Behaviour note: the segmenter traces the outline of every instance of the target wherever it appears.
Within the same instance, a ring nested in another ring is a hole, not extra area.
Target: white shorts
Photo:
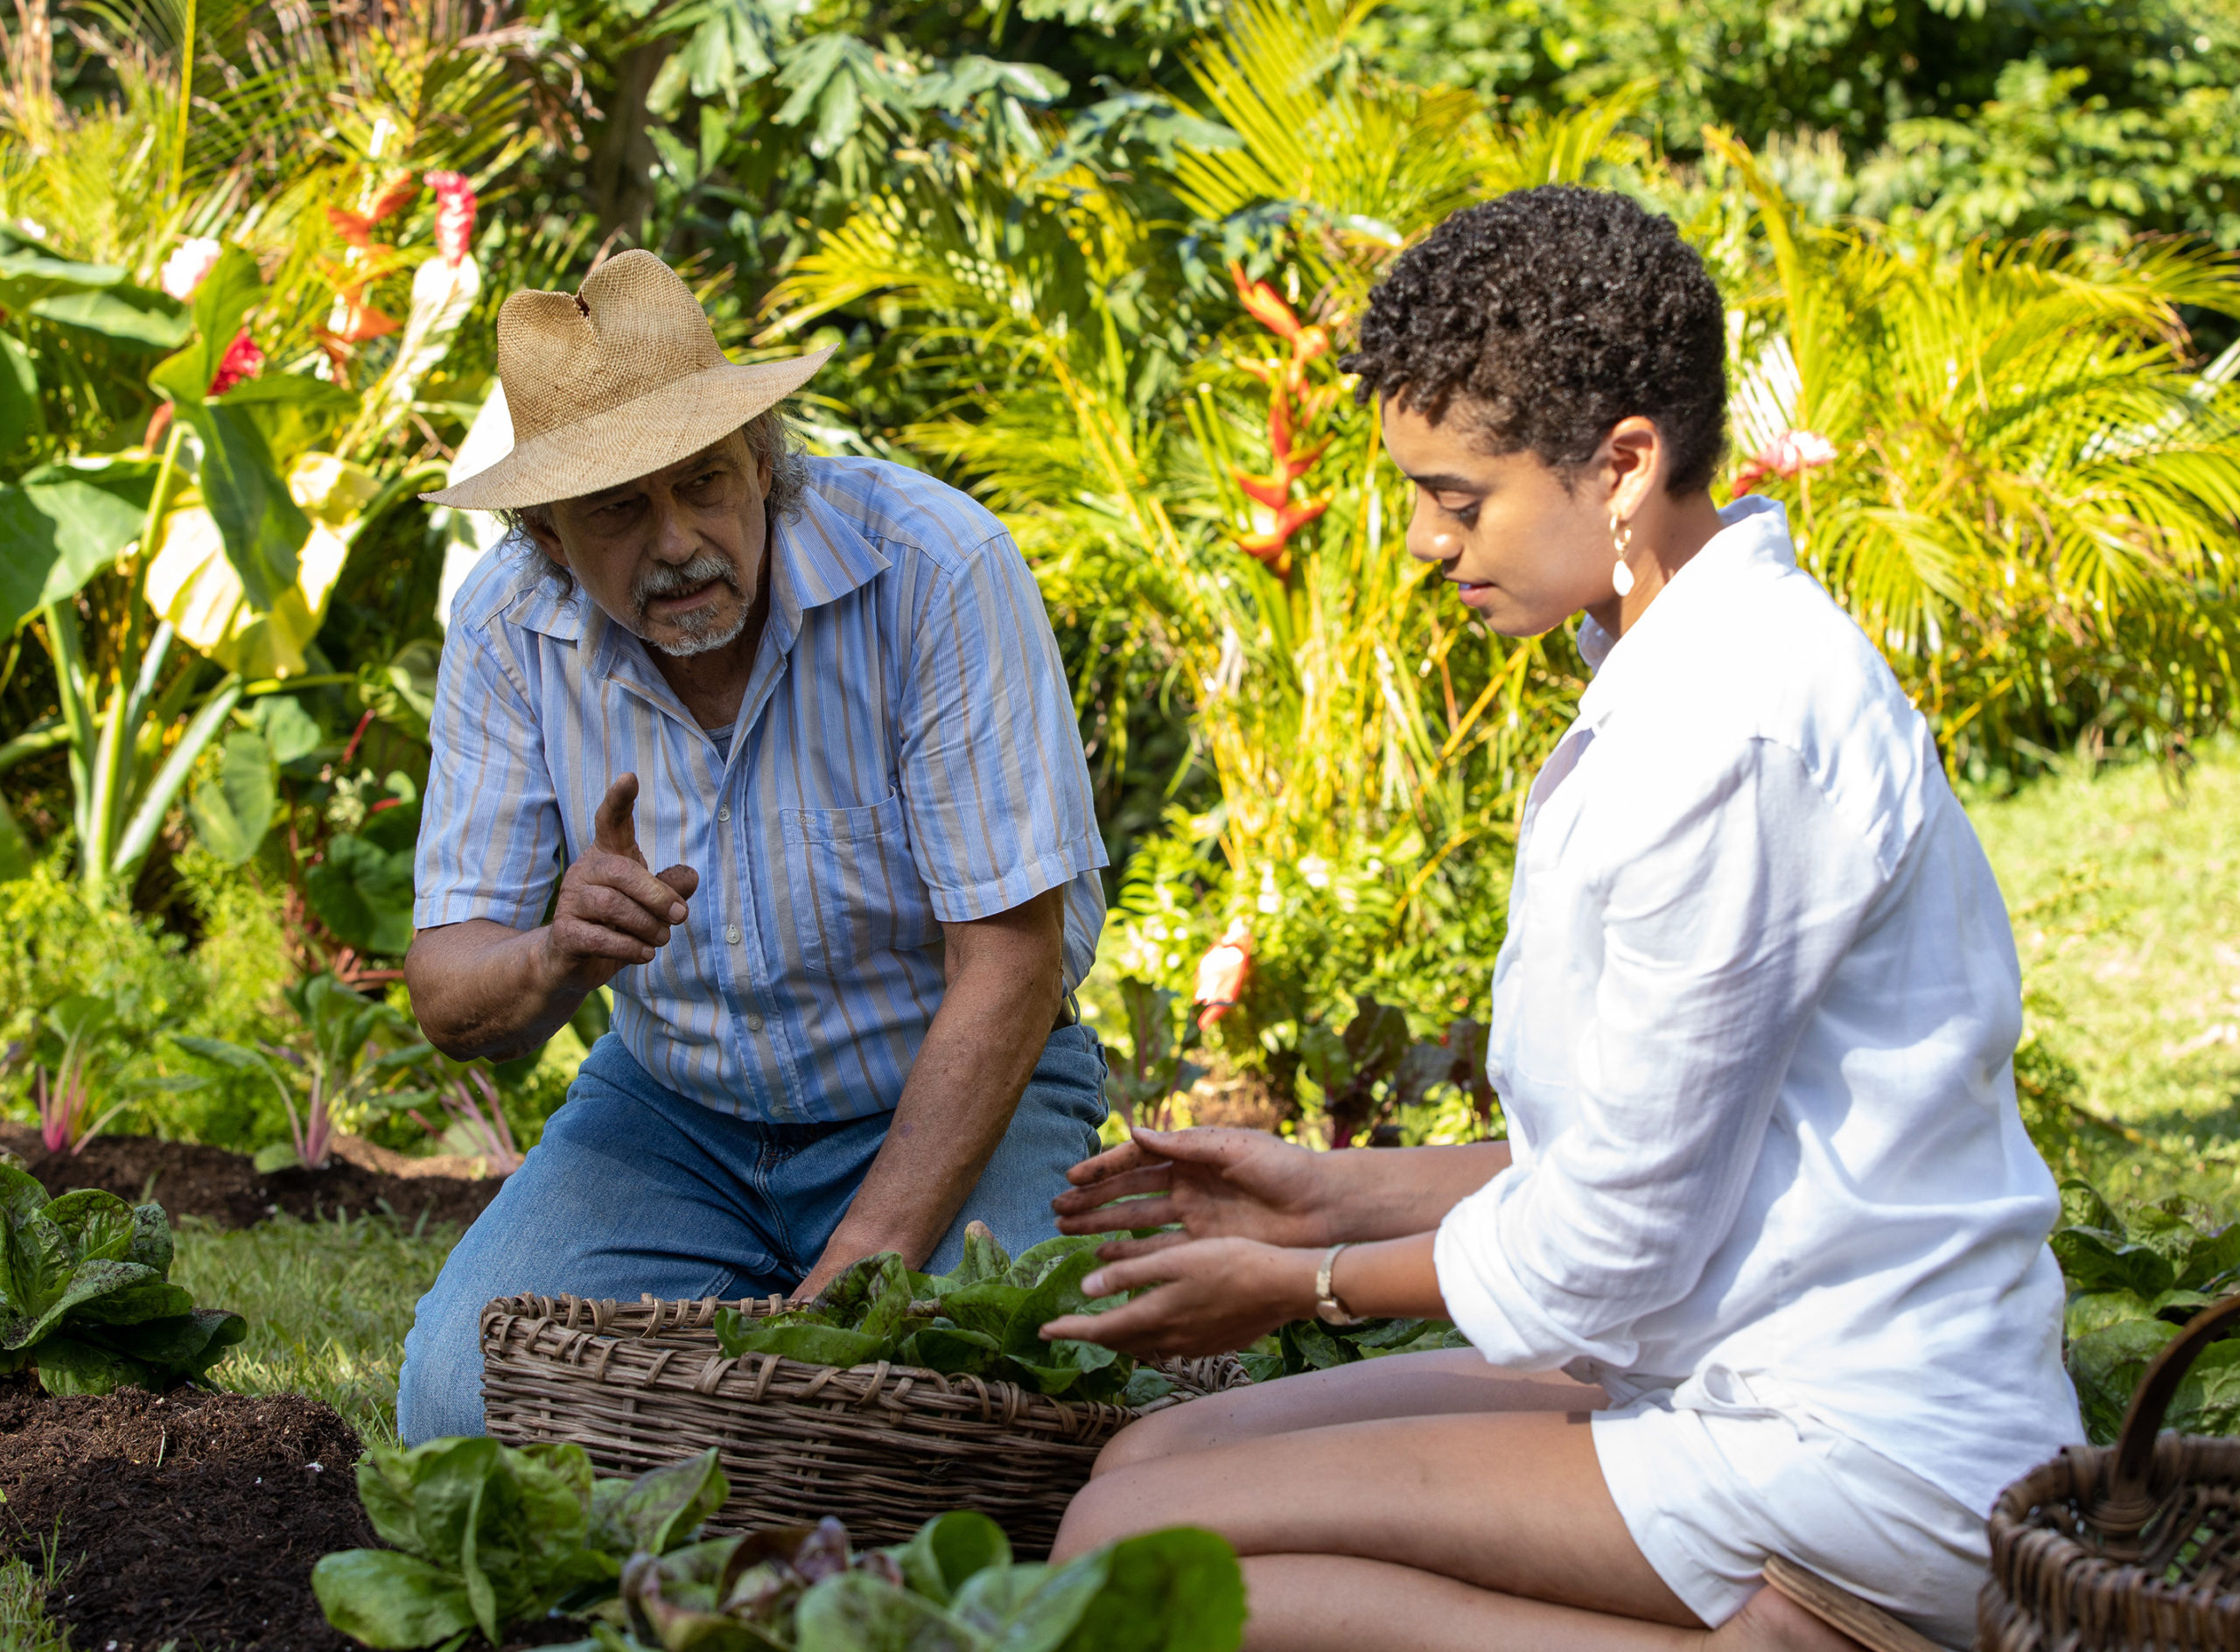
[[[1966,1649],[1974,1639],[1977,1597],[1988,1574],[1987,1522],[1935,1485],[1796,1408],[1720,1368],[1592,1416],[1592,1429],[1601,1470],[1627,1527],[1656,1572],[1708,1627],[1722,1624],[1757,1590],[1765,1558],[1775,1552],[1905,1620],[1942,1647]]]

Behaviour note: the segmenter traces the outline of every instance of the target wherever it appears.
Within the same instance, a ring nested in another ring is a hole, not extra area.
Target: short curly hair
[[[1520,190],[1456,213],[1399,258],[1370,298],[1356,350],[1340,365],[1360,377],[1356,399],[1392,397],[1437,423],[1455,412],[1495,455],[1529,450],[1568,480],[1587,463],[1616,423],[1636,414],[1652,420],[1672,450],[1668,490],[1677,496],[1708,487],[1726,444],[1726,322],[1721,298],[1698,254],[1681,239],[1672,222],[1618,193],[1567,185]]]

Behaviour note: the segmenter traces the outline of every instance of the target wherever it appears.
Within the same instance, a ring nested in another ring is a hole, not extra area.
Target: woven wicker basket
[[[880,1363],[843,1369],[763,1354],[724,1357],[712,1329],[718,1307],[765,1315],[784,1307],[783,1299],[617,1302],[527,1295],[492,1301],[480,1316],[488,1432],[510,1445],[551,1438],[579,1441],[600,1470],[630,1474],[715,1446],[732,1485],[714,1527],[740,1530],[837,1516],[858,1542],[900,1541],[936,1512],[968,1506],[996,1518],[1024,1556],[1046,1554],[1069,1499],[1085,1480],[1102,1444],[1140,1412],[1116,1404],[1056,1400],[1005,1382]],[[1226,1358],[1162,1364],[1180,1389],[1154,1409],[1246,1382],[1241,1365]]]
[[[2113,1448],[2070,1447],[2005,1491],[1991,1516],[1992,1576],[1979,1604],[1978,1652],[2240,1652],[2240,1439],[2159,1434],[2160,1424],[2180,1380],[2196,1355],[2240,1316],[2240,1296],[2198,1313],[2148,1368]]]

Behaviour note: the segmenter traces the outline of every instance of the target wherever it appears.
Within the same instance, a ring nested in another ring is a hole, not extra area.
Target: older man
[[[498,368],[515,426],[511,454],[430,500],[514,512],[517,528],[456,600],[439,680],[407,976],[427,1037],[461,1060],[531,1049],[611,982],[617,1011],[538,1145],[451,1256],[407,1340],[398,1421],[407,1440],[481,1431],[477,1312],[493,1297],[522,1292],[687,1298],[816,1291],[854,1258],[891,1249],[914,1264],[947,1265],[973,1217],[1015,1249],[1054,1231],[1048,1202],[1102,1120],[1101,1051],[1067,1005],[1095,950],[1103,854],[1070,700],[1036,587],[1002,526],[967,497],[901,466],[792,453],[776,408],[830,353],[746,367],[728,361],[690,290],[652,255],[628,252],[596,270],[578,294],[517,292],[498,319]]]

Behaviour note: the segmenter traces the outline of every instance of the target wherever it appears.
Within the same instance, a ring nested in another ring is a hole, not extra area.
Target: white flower
[[[186,240],[167,259],[160,270],[159,284],[165,294],[182,303],[189,300],[218,261],[221,249],[220,243],[214,238],[197,237]]]

